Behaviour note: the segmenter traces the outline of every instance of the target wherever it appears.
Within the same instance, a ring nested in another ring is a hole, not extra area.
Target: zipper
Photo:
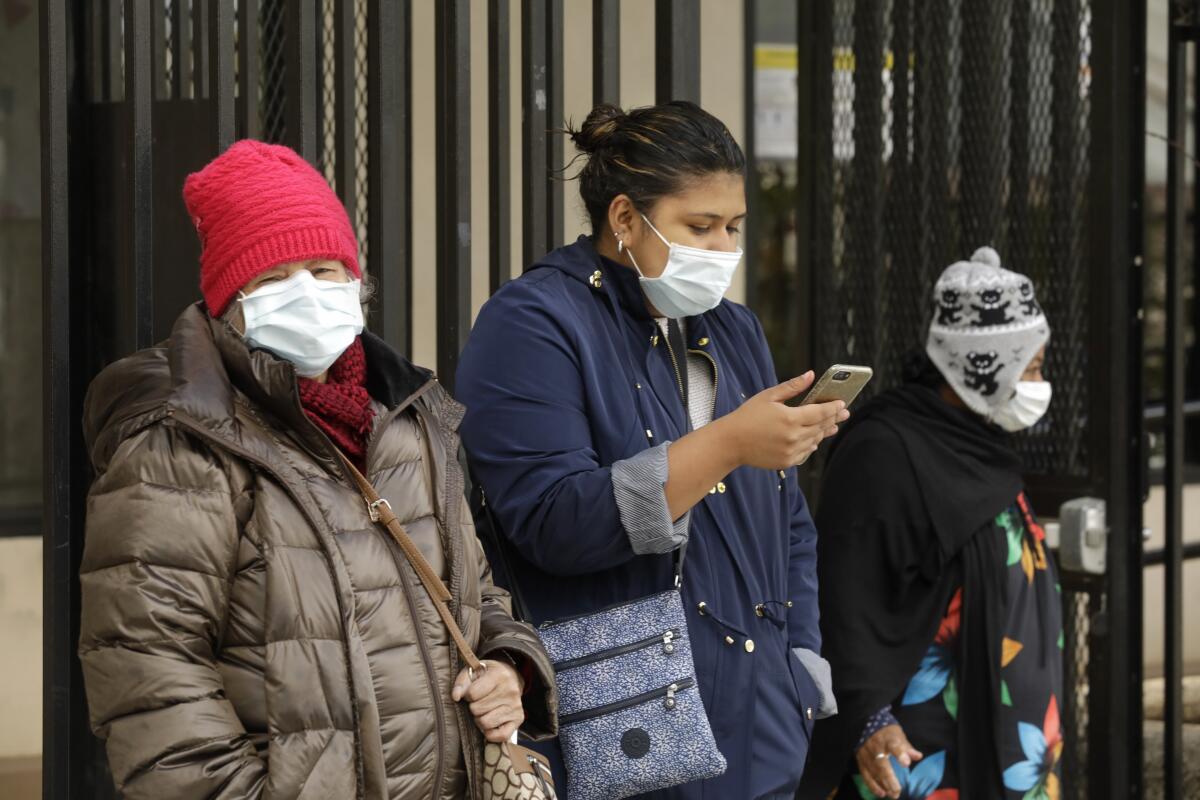
[[[436,673],[427,643],[421,629],[421,622],[417,610],[412,586],[405,565],[397,558],[395,550],[398,546],[389,535],[383,538],[399,574],[404,595],[414,626],[414,632],[424,665],[434,711],[438,734],[437,747],[437,758],[433,786],[435,797],[439,795],[444,776],[445,763],[444,746],[446,739],[445,710],[442,705]],[[374,528],[377,535],[383,536],[377,524]]]
[[[676,693],[695,687],[695,679],[689,677],[672,683],[661,688],[642,693],[633,697],[594,708],[559,717],[560,727],[588,720],[600,716],[616,712],[652,701],[660,697],[664,700],[664,708],[669,711],[674,710],[677,704]]]
[[[666,343],[668,352],[673,366],[681,400],[684,401],[684,391],[682,378],[678,362],[672,346],[671,346],[669,334],[662,337]],[[685,415],[689,412],[685,406]]]
[[[709,417],[710,422],[714,420],[716,411],[719,383],[719,372],[716,360],[708,353],[702,350],[692,349],[687,352],[692,353],[702,356],[711,362],[713,369],[713,395],[711,412]]]
[[[558,662],[551,664],[556,673],[610,659],[651,647],[657,644],[662,644],[664,655],[671,655],[676,651],[674,642],[680,638],[680,631],[677,627],[663,633],[624,645],[583,656]]]
[[[440,689],[437,682],[436,671],[420,623],[408,574],[396,558],[395,548],[399,546],[388,536],[384,537],[385,544],[397,568],[408,608],[414,624],[414,632],[425,668],[427,681],[433,702],[438,735],[437,758],[434,787],[435,792],[439,791],[444,778],[445,765],[444,744],[446,740],[445,711],[440,700]],[[168,414],[179,424],[203,438],[226,448],[277,477],[281,484],[316,531],[320,528],[296,494],[270,464],[245,450],[211,434],[199,424],[176,414]],[[351,686],[353,712],[356,725],[355,736],[358,740],[358,727],[360,723],[357,706],[357,694]],[[351,669],[347,642],[344,646],[347,671]],[[328,568],[333,585],[337,587],[337,577],[330,564]],[[433,381],[416,392],[412,399],[419,397]],[[362,765],[360,764],[360,781],[365,781]],[[338,598],[339,610],[342,613],[340,593],[336,593]],[[377,535],[382,535],[377,525],[373,527]],[[397,413],[404,408],[398,408],[393,411]]]

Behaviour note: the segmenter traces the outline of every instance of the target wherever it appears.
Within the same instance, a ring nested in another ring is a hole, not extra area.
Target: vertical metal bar
[[[592,68],[593,82],[593,105],[608,104],[620,106],[620,0],[592,0],[593,14],[593,64]]]
[[[126,222],[129,248],[129,267],[132,271],[134,341],[137,348],[147,347],[153,343],[153,178],[152,85],[153,73],[151,63],[153,29],[150,5],[142,0],[125,0],[125,104],[126,130],[129,153],[127,180],[130,216]]]
[[[89,736],[83,684],[77,660],[79,588],[77,578],[82,536],[82,494],[86,476],[78,413],[82,396],[79,392],[80,355],[72,345],[72,333],[78,331],[80,315],[71,300],[79,287],[72,285],[71,265],[83,254],[73,252],[70,195],[73,187],[72,150],[79,148],[79,139],[71,137],[71,123],[82,76],[74,52],[78,4],[67,0],[47,0],[40,5],[41,160],[42,182],[42,304],[54,313],[43,313],[43,580],[42,797],[59,800],[92,795],[84,782],[86,749]],[[108,59],[102,47],[85,65],[103,75]]]
[[[210,16],[208,7],[210,0],[192,0],[193,65],[194,97],[199,98],[208,98],[210,93],[210,69],[209,65],[210,51]]]
[[[510,53],[511,32],[510,27],[510,0],[489,0],[488,31],[488,74],[489,160],[489,289],[494,294],[511,276],[511,214],[510,191],[511,186]]]
[[[123,95],[122,49],[124,36],[122,14],[123,0],[105,0],[106,4],[104,40],[104,72],[105,100],[112,102],[120,101]]]
[[[459,354],[465,344],[470,325],[471,256],[470,141],[470,0],[443,0],[437,4],[435,13],[436,127],[437,262],[438,373],[443,384],[452,390]]]
[[[259,108],[260,50],[259,0],[238,0],[238,70],[239,94],[237,106],[237,129],[241,138],[261,138],[261,120]]]
[[[656,63],[656,102],[663,103],[672,100],[687,100],[700,103],[700,63],[699,56],[700,28],[700,8],[697,0],[656,0],[655,13]]]
[[[105,9],[100,2],[94,2],[87,5],[86,13],[80,22],[84,44],[82,59],[82,71],[87,78],[85,99],[90,102],[97,103],[104,101],[106,92],[104,71],[105,47]]]
[[[1143,401],[1141,352],[1143,192],[1144,186],[1146,4],[1114,0],[1091,0],[1091,79],[1087,181],[1081,184],[1089,199],[1086,278],[1089,288],[1088,418],[1092,419],[1091,471],[1098,491],[1107,499],[1110,530],[1105,598],[1096,623],[1101,629],[1091,643],[1089,672],[1088,798],[1141,798],[1143,758],[1142,727],[1142,497],[1138,464],[1145,455],[1142,447]],[[1056,57],[1077,58],[1056,47]]]
[[[563,246],[564,226],[564,183],[562,178],[564,147],[564,136],[560,133],[564,125],[564,57],[563,46],[564,24],[563,0],[547,0],[545,36],[547,40],[546,48],[548,64],[547,73],[547,107],[546,112],[548,127],[546,178],[548,191],[547,208],[547,251]]]
[[[285,43],[287,123],[287,143],[313,165],[318,163],[318,124],[317,107],[319,100],[317,79],[318,39],[317,7],[314,0],[287,0],[285,30]]]
[[[357,4],[351,1],[335,3],[334,19],[335,59],[335,166],[336,184],[344,206],[353,224],[357,221],[357,194],[356,187],[357,165],[355,48],[354,40],[356,27],[355,9]]]
[[[368,232],[372,274],[377,284],[377,310],[371,317],[372,326],[388,343],[402,353],[411,353],[411,192],[410,179],[411,151],[411,9],[410,0],[369,0],[368,9],[368,111],[369,145]]]
[[[1183,797],[1182,768],[1182,679],[1183,673],[1182,568],[1183,465],[1185,425],[1183,410],[1186,333],[1184,241],[1187,229],[1186,176],[1187,161],[1183,155],[1187,140],[1188,43],[1173,22],[1168,38],[1168,129],[1171,142],[1167,152],[1167,229],[1165,306],[1166,320],[1164,437],[1165,441],[1164,488],[1165,492],[1164,629],[1164,797],[1174,799]],[[1171,3],[1171,20],[1190,19],[1181,3]]]
[[[758,210],[761,195],[756,146],[756,56],[758,4],[757,0],[743,0],[743,121],[744,131],[743,146],[746,164],[744,176],[748,216],[743,220],[741,241],[744,251],[742,268],[745,275],[745,301],[748,306],[762,314],[758,304],[759,297],[758,286],[755,216]]]
[[[522,133],[523,263],[529,266],[549,251],[549,183],[545,168],[548,161],[548,62],[547,39],[544,33],[548,20],[548,0],[523,0],[521,21],[522,31]]]
[[[210,96],[212,101],[213,129],[217,151],[221,152],[234,142],[235,133],[234,10],[234,0],[210,0],[209,17],[210,22],[209,41]]]
[[[172,20],[173,83],[172,88],[172,98],[179,100],[193,97],[192,62],[192,44],[191,16],[187,11],[188,0],[173,0],[171,8]]]
[[[152,33],[151,37],[152,43],[151,56],[152,68],[152,97],[156,100],[169,98],[170,90],[166,77],[166,56],[167,52],[166,21],[167,10],[162,1],[159,0],[152,5],[151,14]]]

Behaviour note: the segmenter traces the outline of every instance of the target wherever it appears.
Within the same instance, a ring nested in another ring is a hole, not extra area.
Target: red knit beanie
[[[322,175],[290,148],[242,139],[198,172],[188,175],[183,191],[185,204],[200,237],[202,248],[200,286],[210,314],[219,316],[239,290],[259,274],[280,264],[315,259],[339,260],[356,277],[361,277],[356,236],[343,206]]]

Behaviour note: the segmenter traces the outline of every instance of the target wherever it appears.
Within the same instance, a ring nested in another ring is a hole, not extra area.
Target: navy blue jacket
[[[664,338],[647,311],[635,271],[600,257],[589,238],[552,252],[501,289],[482,309],[457,372],[457,396],[468,408],[461,430],[471,466],[508,540],[512,571],[535,624],[667,590],[672,584],[672,556],[634,554],[620,519],[611,480],[611,464],[687,434],[690,428]],[[803,770],[819,690],[790,648],[820,651],[815,560],[816,532],[793,469],[780,472],[743,467],[728,476],[693,509],[684,571],[683,592],[699,685],[718,745],[730,765],[724,777],[656,794],[665,798],[750,798],[795,787]],[[687,321],[688,348],[710,355],[717,367],[715,418],[732,412],[746,399],[777,382],[762,328],[750,310],[725,300],[716,309]]]

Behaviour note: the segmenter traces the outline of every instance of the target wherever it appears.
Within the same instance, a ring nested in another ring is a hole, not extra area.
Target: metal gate
[[[1063,575],[1066,628],[1065,795],[1074,798],[1138,798],[1141,784],[1141,597],[1142,418],[1140,331],[1144,4],[1120,0],[835,0],[801,4],[800,45],[802,151],[800,197],[801,269],[813,286],[800,338],[808,344],[805,363],[817,366],[846,358],[876,367],[875,391],[897,384],[905,354],[921,347],[931,309],[929,292],[941,269],[987,243],[997,248],[1007,264],[1034,277],[1054,330],[1046,368],[1057,390],[1047,424],[1019,438],[1035,505],[1051,514],[1068,498],[1090,495],[1106,499],[1110,529],[1107,575]]]
[[[361,241],[362,263],[378,283],[370,325],[400,352],[411,352],[413,251],[412,41],[415,35],[435,38],[437,372],[449,384],[470,325],[471,247],[487,247],[491,291],[512,275],[510,224],[519,212],[525,263],[563,243],[562,138],[551,133],[563,122],[563,0],[489,0],[486,6],[487,117],[471,121],[470,104],[471,0],[436,0],[432,31],[413,31],[413,0],[41,0],[41,28],[45,411],[44,568],[44,709],[43,792],[47,798],[106,798],[113,794],[101,745],[90,733],[76,649],[79,630],[78,570],[83,538],[84,499],[90,479],[80,423],[86,386],[103,365],[164,338],[177,314],[196,297],[199,246],[178,194],[184,178],[241,136],[289,144],[324,172],[346,206]],[[698,0],[654,0],[657,99],[699,99],[700,29]],[[591,2],[594,101],[619,99],[620,0]],[[489,137],[488,242],[473,241],[470,232],[472,132]],[[510,114],[510,53],[519,52],[521,117]],[[522,208],[510,208],[508,184],[514,173],[521,184]],[[514,135],[521,142],[519,163],[508,157]]]

